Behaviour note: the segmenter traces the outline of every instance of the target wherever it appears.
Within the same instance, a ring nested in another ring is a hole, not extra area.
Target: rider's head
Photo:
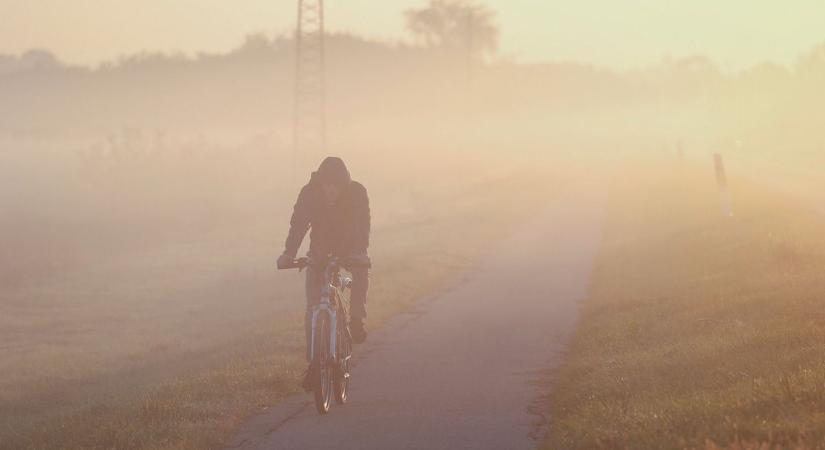
[[[316,173],[317,180],[321,185],[325,198],[330,202],[335,202],[341,194],[349,185],[351,181],[350,175],[342,159],[337,157],[328,157],[324,159]]]

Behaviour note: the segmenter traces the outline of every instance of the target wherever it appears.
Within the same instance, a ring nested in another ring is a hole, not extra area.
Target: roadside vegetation
[[[550,423],[544,449],[822,449],[825,442],[825,238],[825,217],[809,205],[732,174],[733,217],[723,216],[711,166],[686,162],[635,160],[613,181],[604,242],[588,299],[582,304],[582,315],[563,364],[552,372],[553,380],[544,403]]]

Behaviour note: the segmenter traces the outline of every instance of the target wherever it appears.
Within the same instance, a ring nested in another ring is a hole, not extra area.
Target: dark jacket
[[[290,229],[285,245],[285,253],[295,257],[307,232],[311,227],[310,242],[310,254],[320,256],[330,254],[338,256],[348,256],[356,254],[366,254],[369,245],[370,223],[369,199],[365,187],[359,183],[351,180],[344,164],[339,158],[327,158],[312,175],[309,183],[302,188],[296,202],[290,224]],[[335,204],[329,205],[326,200],[321,186],[322,182],[331,179],[341,184],[342,192]]]

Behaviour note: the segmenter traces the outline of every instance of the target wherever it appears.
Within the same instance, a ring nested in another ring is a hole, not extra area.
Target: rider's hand
[[[280,256],[277,261],[277,265],[279,269],[287,268],[293,265],[295,260],[294,256],[285,253],[281,255]]]

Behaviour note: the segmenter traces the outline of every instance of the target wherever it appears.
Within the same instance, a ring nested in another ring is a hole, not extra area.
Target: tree
[[[466,51],[475,57],[483,56],[494,52],[498,48],[499,30],[494,20],[496,15],[489,9],[470,0],[430,0],[429,5],[425,8],[409,10],[405,12],[407,27],[417,41],[429,47],[439,48],[455,51]]]
[[[18,61],[19,68],[23,70],[38,70],[59,69],[62,65],[51,51],[40,49],[32,49],[21,55]]]
[[[800,73],[817,74],[825,73],[825,43],[822,43],[813,48],[812,50],[800,58],[797,64],[797,69]]]

